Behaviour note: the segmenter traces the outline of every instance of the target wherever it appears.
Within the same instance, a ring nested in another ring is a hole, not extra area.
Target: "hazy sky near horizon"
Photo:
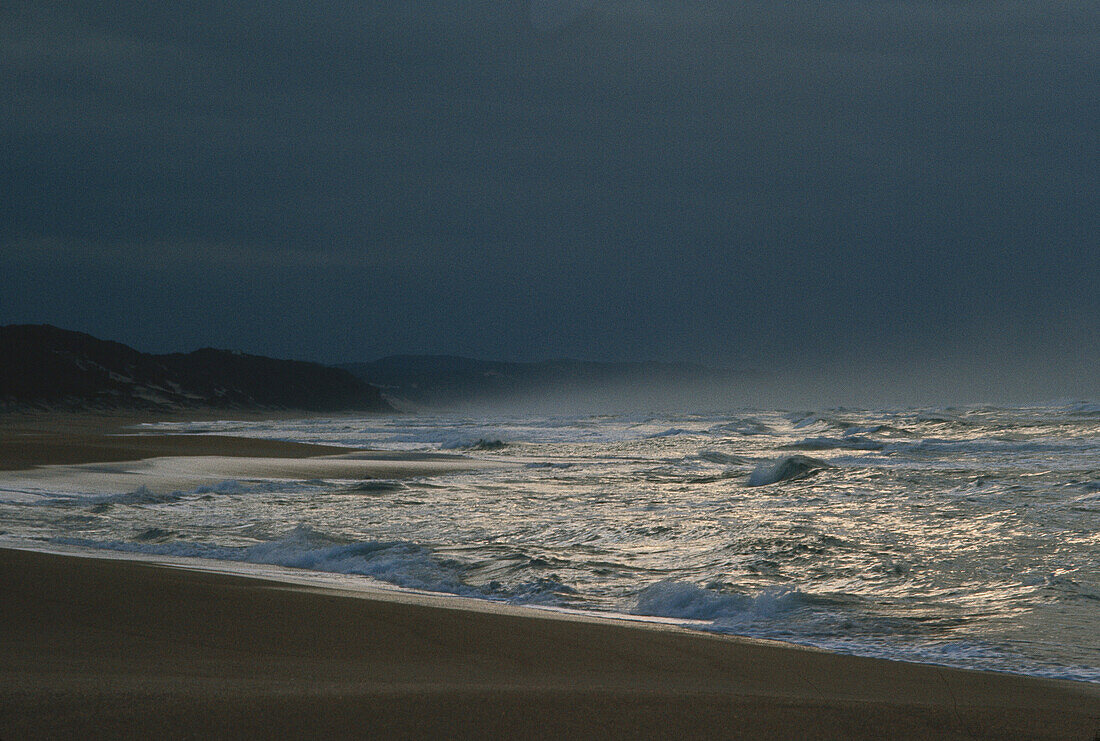
[[[48,322],[160,352],[213,345],[272,355],[335,362],[422,351],[516,360],[569,356],[598,360],[677,359],[768,368],[935,366],[944,384],[996,375],[1044,379],[1052,393],[1100,393],[1100,2],[1084,1],[844,0],[745,1],[529,0],[522,2],[27,2],[11,0],[0,11],[0,322]]]

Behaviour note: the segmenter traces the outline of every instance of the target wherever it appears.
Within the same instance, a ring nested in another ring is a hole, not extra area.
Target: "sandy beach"
[[[0,738],[120,737],[131,738],[359,737],[436,738],[1008,738],[1093,739],[1100,724],[1100,686],[850,657],[770,643],[695,634],[675,628],[618,623],[415,595],[346,593],[140,563],[3,550],[0,554],[0,654]]]
[[[134,428],[142,423],[164,421],[166,416],[149,413],[123,412],[112,414],[48,412],[0,413],[0,471],[28,469],[35,466],[128,461],[163,456],[196,456],[301,457],[346,453],[347,448],[215,435],[135,434]],[[172,421],[215,418],[211,413],[183,412],[171,417]],[[238,411],[233,416],[247,418]],[[273,414],[253,416],[270,418]]]
[[[340,591],[112,558],[87,558],[0,549],[0,738],[353,738],[763,738],[1094,739],[1100,731],[1100,686],[847,656],[777,643],[701,634],[663,625],[590,618],[461,599],[390,591]],[[377,466],[400,464],[423,474],[426,462],[360,453],[284,443],[176,436],[117,438],[117,424],[86,419],[78,425],[39,426],[35,437],[7,426],[1,448],[6,468],[24,468],[28,461],[71,464],[166,455],[201,465],[260,466],[360,465],[365,477]],[[47,476],[50,467],[24,473]]]

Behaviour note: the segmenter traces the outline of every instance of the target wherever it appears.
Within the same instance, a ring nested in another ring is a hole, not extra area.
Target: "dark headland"
[[[342,369],[304,361],[282,360],[232,351],[206,348],[187,353],[149,354],[119,343],[47,325],[11,325],[0,327],[0,410],[128,411],[167,412],[199,409],[394,412],[378,388]]]

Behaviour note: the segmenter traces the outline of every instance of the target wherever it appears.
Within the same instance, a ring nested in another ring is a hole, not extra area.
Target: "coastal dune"
[[[1043,738],[1092,740],[1100,728],[1100,686],[845,656],[769,642],[696,634],[675,627],[596,619],[418,594],[333,590],[129,561],[0,549],[0,738],[112,737],[117,738],[372,737],[511,738]]]

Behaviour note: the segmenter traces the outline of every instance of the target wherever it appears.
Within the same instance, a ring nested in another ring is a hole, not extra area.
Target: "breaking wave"
[[[782,456],[775,460],[759,464],[750,475],[747,481],[747,485],[753,487],[772,484],[787,480],[794,480],[808,477],[830,466],[823,461],[803,455]]]
[[[466,581],[470,568],[455,560],[446,558],[426,546],[405,541],[352,541],[324,534],[306,525],[299,525],[277,539],[248,546],[221,546],[185,541],[164,542],[174,534],[155,528],[136,535],[139,542],[111,541],[92,541],[83,539],[57,538],[52,541],[60,544],[161,556],[208,559],[270,565],[331,573],[365,576],[404,588],[472,597],[499,599],[522,604],[565,604],[573,589],[553,578],[542,577],[508,586],[496,580],[484,585],[472,585]]]
[[[705,630],[787,640],[816,645],[823,639],[831,640],[838,635],[857,636],[861,639],[914,633],[914,626],[898,620],[874,615],[863,610],[861,599],[847,596],[832,597],[813,594],[796,589],[777,587],[767,588],[753,595],[724,592],[677,580],[665,580],[650,585],[638,594],[633,614],[706,622]]]
[[[788,612],[811,604],[811,598],[801,591],[780,589],[766,590],[754,597],[749,595],[725,593],[703,588],[687,582],[672,580],[664,580],[648,586],[638,594],[634,614],[692,620],[722,621],[726,623],[751,621],[774,618],[779,613]]]

